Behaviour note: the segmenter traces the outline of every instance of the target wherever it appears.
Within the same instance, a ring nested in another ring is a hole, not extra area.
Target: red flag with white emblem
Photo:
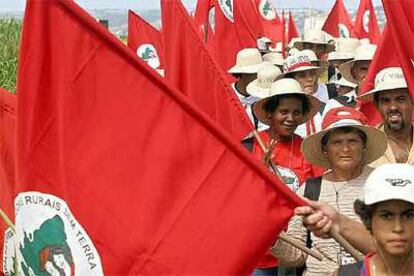
[[[343,37],[351,37],[353,29],[353,24],[344,4],[342,0],[336,0],[336,1],[327,18],[322,28],[325,32],[336,38]]]
[[[355,25],[352,36],[359,39],[368,38],[371,44],[379,44],[380,40],[380,29],[378,25],[377,17],[371,0],[361,0],[358,9],[357,14],[355,20]]]

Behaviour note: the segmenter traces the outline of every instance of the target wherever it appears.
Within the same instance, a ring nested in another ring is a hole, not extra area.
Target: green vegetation
[[[17,64],[18,60],[18,55],[19,41],[21,29],[21,21],[13,19],[0,19],[0,86],[11,92],[16,93]]]

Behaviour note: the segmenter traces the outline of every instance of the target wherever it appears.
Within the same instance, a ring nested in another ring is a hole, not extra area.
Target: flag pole
[[[0,207],[0,215],[1,217],[4,221],[11,229],[15,234],[16,232],[15,226],[4,212]]]
[[[340,245],[358,261],[362,261],[363,257],[343,236],[338,233],[333,232],[331,228],[330,234],[333,239]],[[268,162],[271,168],[282,183],[284,183],[284,181],[282,177],[280,172],[274,164],[272,160],[270,155],[271,153],[267,148],[264,143],[257,131],[258,130],[254,130],[253,133],[254,136],[262,150],[265,154],[265,160],[268,160]],[[292,245],[295,247],[297,247],[293,244],[297,244],[293,241],[288,243]],[[298,247],[297,248],[307,253],[306,250]],[[317,257],[310,253],[308,253],[319,260],[322,260]],[[287,238],[286,234],[283,238]],[[306,246],[304,247],[308,249]],[[322,252],[317,252],[320,253]]]

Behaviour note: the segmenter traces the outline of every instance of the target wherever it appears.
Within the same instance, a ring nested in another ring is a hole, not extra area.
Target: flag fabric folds
[[[355,20],[355,24],[352,36],[359,39],[368,38],[371,44],[375,44],[378,45],[380,41],[380,30],[374,8],[371,0],[361,0],[358,8]]]
[[[332,36],[337,38],[342,37],[351,37],[353,29],[353,24],[344,4],[342,0],[336,0],[336,1],[327,18],[322,28],[326,32]]]
[[[207,48],[214,54],[214,33],[211,25],[209,20],[209,16],[210,10],[214,8],[213,3],[214,0],[198,0],[197,3],[194,15],[194,24],[202,39],[207,45]]]
[[[173,0],[162,0],[161,4],[163,28],[165,42],[168,46],[165,50],[165,76],[168,81],[190,98],[191,98],[196,105],[200,107],[225,130],[229,132],[237,141],[241,141],[245,136],[251,132],[254,128],[240,102],[226,79],[226,76],[218,64],[212,57],[205,45],[201,40],[193,23],[185,8],[179,1]]]
[[[59,257],[66,272],[78,275],[100,275],[211,274],[249,274],[288,221],[295,207],[304,203],[236,142],[188,99],[140,60],[117,39],[72,1],[64,0],[29,0],[26,7],[19,60],[17,141],[19,150],[17,156],[16,239],[20,271],[39,273],[46,268],[55,270],[55,259]]]
[[[129,10],[128,13],[128,47],[132,49],[140,58],[150,65],[153,69],[163,68],[163,56],[164,46],[163,40],[162,33],[146,21],[133,11]]]
[[[263,27],[263,35],[268,38],[271,39],[274,44],[278,42],[284,42],[283,37],[283,30],[284,26],[282,21],[278,15],[273,5],[272,1],[268,0],[254,0],[259,17],[261,19],[261,23]]]

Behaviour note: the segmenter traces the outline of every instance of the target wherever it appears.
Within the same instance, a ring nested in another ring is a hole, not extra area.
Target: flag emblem
[[[221,10],[225,16],[228,20],[234,23],[234,4],[233,0],[219,0],[219,5]]]
[[[366,10],[363,15],[363,28],[366,33],[369,33],[369,27],[370,15],[370,11],[368,10]]]
[[[270,2],[269,0],[261,0],[259,7],[260,13],[265,20],[274,20],[276,17],[276,13],[273,6]]]
[[[349,38],[350,36],[350,32],[347,27],[343,24],[339,23],[338,26],[339,33],[339,37],[344,38]]]
[[[160,62],[159,57],[155,48],[152,44],[141,44],[137,49],[137,55],[151,67],[154,69],[156,69],[160,66]]]
[[[4,248],[8,248],[5,254],[13,252],[15,256],[5,256],[5,272],[13,273],[16,267],[20,275],[45,275],[62,276],[85,275],[103,275],[102,265],[98,253],[86,232],[73,215],[65,202],[61,199],[52,195],[35,192],[26,192],[18,195],[15,200],[16,218],[16,234],[8,230],[6,231]]]
[[[300,186],[299,179],[295,173],[290,169],[285,167],[279,166],[277,166],[277,168],[282,178],[284,183],[293,191],[296,191],[299,187]]]

